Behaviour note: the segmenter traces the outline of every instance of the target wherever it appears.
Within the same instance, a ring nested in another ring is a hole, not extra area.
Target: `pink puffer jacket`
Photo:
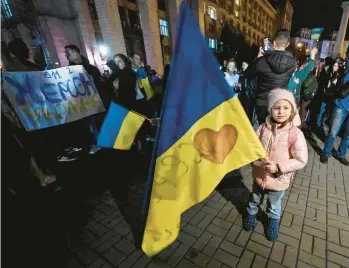
[[[265,189],[281,191],[286,189],[289,187],[290,181],[293,177],[295,171],[301,169],[306,165],[308,158],[308,153],[307,144],[303,132],[297,128],[295,141],[289,151],[289,133],[292,126],[299,126],[299,116],[297,115],[291,124],[281,129],[278,129],[273,133],[270,123],[270,117],[267,118],[262,136],[261,135],[262,126],[257,130],[257,134],[260,138],[263,146],[269,159],[277,163],[280,172],[275,175],[267,172],[264,166],[264,162],[261,160],[254,162],[253,171],[253,176],[257,184],[261,186],[261,188]]]

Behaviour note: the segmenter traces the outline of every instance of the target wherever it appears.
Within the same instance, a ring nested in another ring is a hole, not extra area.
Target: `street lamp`
[[[108,48],[104,45],[100,45],[99,48],[100,53],[102,58],[105,58],[108,52]]]

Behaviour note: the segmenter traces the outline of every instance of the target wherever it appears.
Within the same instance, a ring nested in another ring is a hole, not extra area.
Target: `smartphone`
[[[270,51],[272,51],[273,50],[271,40],[269,37],[265,37],[264,40],[264,44],[262,48],[263,50],[263,52]]]

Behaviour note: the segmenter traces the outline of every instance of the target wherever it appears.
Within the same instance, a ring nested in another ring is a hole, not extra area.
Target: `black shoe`
[[[320,157],[320,162],[326,164],[328,162],[328,158],[330,157],[323,155]]]
[[[344,165],[349,166],[349,161],[344,157],[337,157],[338,161],[342,163]]]

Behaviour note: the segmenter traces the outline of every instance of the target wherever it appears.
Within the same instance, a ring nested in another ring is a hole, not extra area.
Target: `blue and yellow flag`
[[[202,35],[198,25],[187,4],[183,2],[180,8],[179,21],[177,27],[177,38],[164,103],[157,140],[158,142],[155,154],[155,167],[148,213],[142,246],[143,251],[149,256],[155,255],[175,241],[180,231],[180,219],[183,212],[208,197],[226,174],[231,171],[258,159],[265,157],[265,152],[248,119],[237,97],[226,82],[217,62],[210,50],[206,41]]]
[[[103,123],[100,133],[98,137],[97,146],[104,148],[112,148],[122,150],[130,150],[130,149],[139,130],[144,122],[146,118],[132,111],[130,111],[114,103],[111,103],[110,107]]]

